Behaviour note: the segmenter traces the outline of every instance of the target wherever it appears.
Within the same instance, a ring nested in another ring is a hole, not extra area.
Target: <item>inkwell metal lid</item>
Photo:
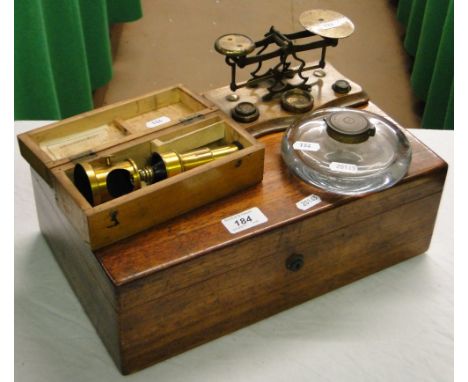
[[[371,136],[375,136],[375,127],[371,124],[367,118],[359,114],[357,114],[351,111],[338,111],[328,115],[325,119],[327,126],[327,131],[328,135],[337,141],[344,143],[360,143],[366,141]]]
[[[318,111],[294,123],[286,132],[282,141],[282,156],[291,171],[305,182],[330,192],[348,195],[359,195],[377,191],[390,187],[403,178],[407,171],[411,160],[411,147],[404,133],[390,120],[374,113],[359,110],[343,108],[331,108]]]

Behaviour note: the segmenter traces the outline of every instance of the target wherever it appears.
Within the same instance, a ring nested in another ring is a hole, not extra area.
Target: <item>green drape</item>
[[[112,64],[109,35],[109,25],[117,22],[132,21],[141,17],[141,9],[140,0],[15,0],[14,38],[15,92],[15,119],[43,119],[47,120],[60,119],[89,110],[93,108],[92,91],[108,82],[112,75]]]
[[[415,95],[426,103],[422,121],[422,128],[441,129],[453,129],[453,97],[454,75],[453,69],[454,19],[454,5],[453,0],[400,0],[398,6],[397,17],[406,27],[404,46],[410,55],[414,56],[414,64],[411,78],[411,82]]]

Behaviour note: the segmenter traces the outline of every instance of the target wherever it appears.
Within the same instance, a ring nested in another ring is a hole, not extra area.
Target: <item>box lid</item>
[[[177,85],[81,114],[17,136],[21,153],[28,163],[51,185],[50,169],[64,164],[93,157],[103,150],[135,139],[179,123],[187,122],[211,112],[217,109],[210,102],[196,95],[181,85]]]

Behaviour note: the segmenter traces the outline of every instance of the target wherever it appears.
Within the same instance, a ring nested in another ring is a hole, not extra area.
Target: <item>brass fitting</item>
[[[106,157],[106,165],[101,167],[95,166],[87,162],[80,162],[75,165],[74,172],[74,184],[91,205],[97,205],[140,188],[141,184],[140,173],[136,164],[133,160],[129,158],[123,161],[112,164],[110,157]]]

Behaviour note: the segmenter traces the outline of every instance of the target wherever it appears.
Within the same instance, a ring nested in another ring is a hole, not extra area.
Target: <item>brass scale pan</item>
[[[355,27],[351,20],[340,13],[330,10],[318,9],[314,9],[303,12],[299,18],[300,24],[307,30],[315,34],[325,38],[341,39],[350,36],[354,31]],[[255,44],[253,40],[246,35],[234,33],[224,35],[218,38],[215,43],[215,47],[216,51],[226,56],[236,57],[248,55],[255,49]]]
[[[349,18],[335,11],[319,9],[315,9],[313,10],[309,10],[302,13],[299,18],[301,25],[307,30],[322,37],[337,39],[345,38],[351,35],[354,31],[354,25]]]

